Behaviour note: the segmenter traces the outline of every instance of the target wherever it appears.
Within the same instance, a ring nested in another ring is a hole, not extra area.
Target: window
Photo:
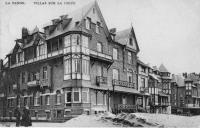
[[[129,44],[132,46],[133,45],[133,41],[131,37],[129,40]]]
[[[47,54],[46,53],[46,48],[44,44],[43,45],[39,45],[39,56]]]
[[[132,64],[132,57],[131,52],[128,52],[128,63],[131,64]]]
[[[82,72],[83,74],[87,74],[88,76],[89,72],[89,60],[87,60],[83,59],[82,62]]]
[[[90,22],[91,24],[91,19],[89,18],[87,18],[85,22],[86,27],[85,25],[86,29],[90,30],[88,29],[91,29],[91,26]]]
[[[118,50],[115,48],[113,48],[113,59],[117,60],[118,58]]]
[[[34,95],[34,106],[39,106],[40,100],[40,93],[38,92],[37,91]]]
[[[61,104],[61,95],[60,91],[57,91],[56,94],[56,103],[57,105]]]
[[[145,87],[145,78],[141,78],[141,87]]]
[[[89,38],[83,35],[82,36],[82,46],[83,46],[87,48],[88,48]]]
[[[102,44],[99,42],[97,42],[97,50],[98,52],[102,52]]]
[[[72,73],[81,73],[81,62],[79,58],[73,58],[72,61]]]
[[[65,92],[65,103],[71,103],[71,100],[72,96],[71,98],[72,94],[72,92],[73,91],[69,90]]]
[[[46,95],[45,98],[45,103],[46,105],[50,105],[50,95]]]
[[[25,83],[25,72],[22,72],[22,83]]]
[[[82,91],[82,99],[83,103],[88,103],[89,101],[89,89],[87,89],[83,88]]]
[[[119,80],[119,71],[117,69],[113,69],[113,79],[118,80]]]
[[[70,35],[68,35],[64,37],[64,41],[65,47],[69,47],[71,45],[70,42]]]
[[[100,31],[100,22],[97,22],[96,27],[96,33],[98,33],[99,35]]]
[[[52,47],[52,51],[57,51],[59,49],[58,46],[58,40],[53,40],[55,41],[51,41]]]
[[[21,53],[18,53],[18,62],[22,62],[23,60],[23,52],[19,52]]]
[[[32,81],[31,80],[32,73],[29,72],[28,75],[28,82]]]
[[[122,96],[122,104],[127,104],[127,100],[125,96]]]
[[[141,67],[141,72],[145,73],[145,68],[143,67]]]
[[[71,40],[72,46],[75,45],[80,45],[80,35],[78,34],[75,34],[71,35]]]
[[[44,67],[43,68],[43,79],[47,79],[47,66],[46,66]]]
[[[80,102],[80,89],[78,88],[73,88],[73,102]]]
[[[28,97],[24,97],[24,106],[27,106],[28,104]]]
[[[99,65],[97,67],[97,76],[103,76],[103,67]]]
[[[71,59],[67,59],[67,61],[66,59],[64,63],[65,65],[65,74],[70,74],[71,72]]]
[[[129,71],[127,72],[128,82],[130,83],[134,82],[132,80],[133,77],[131,72]]]

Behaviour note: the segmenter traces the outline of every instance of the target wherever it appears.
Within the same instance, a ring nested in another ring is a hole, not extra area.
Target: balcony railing
[[[30,59],[17,63],[11,65],[10,68],[14,68],[17,67],[27,64],[39,61],[46,59],[48,59],[52,58],[56,56],[62,55],[63,54],[63,50],[61,48],[60,50],[54,51],[47,54],[41,55],[34,58]]]
[[[135,88],[134,83],[130,83],[126,81],[117,80],[113,79],[115,80],[112,80],[112,84],[116,86],[118,86],[130,88]]]
[[[34,87],[39,85],[40,84],[39,80],[35,80],[27,82],[27,86],[30,87]]]
[[[137,106],[136,105],[124,104],[116,104],[113,106],[119,110],[130,109],[136,110]]]
[[[96,80],[97,85],[103,84],[107,84],[107,77],[99,76],[98,76],[97,75]]]
[[[50,86],[48,80],[49,79],[41,79],[40,81],[40,85],[43,87],[48,86]]]
[[[97,52],[92,50],[90,50],[90,55],[94,58],[95,58],[105,61],[109,62],[113,62],[112,56],[108,55],[104,53]]]

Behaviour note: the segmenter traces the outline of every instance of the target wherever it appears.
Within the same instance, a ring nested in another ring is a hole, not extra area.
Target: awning
[[[45,112],[50,112],[50,110],[45,110]]]

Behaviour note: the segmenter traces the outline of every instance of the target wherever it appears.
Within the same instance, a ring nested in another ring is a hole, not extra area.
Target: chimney
[[[110,31],[110,33],[115,34],[116,34],[116,28],[111,28]]]
[[[22,29],[22,39],[29,35],[28,33],[28,29],[24,27]]]
[[[53,25],[55,25],[61,20],[57,18],[58,19],[53,19],[52,22]]]
[[[113,41],[114,39],[115,41],[116,32],[116,28],[113,28],[109,30]]]
[[[4,60],[0,59],[0,73],[2,71],[3,67],[3,61]]]
[[[187,73],[185,73],[187,72],[183,73],[183,77],[186,78],[187,78]]]
[[[62,20],[69,18],[68,17],[68,15],[61,15],[60,18]]]

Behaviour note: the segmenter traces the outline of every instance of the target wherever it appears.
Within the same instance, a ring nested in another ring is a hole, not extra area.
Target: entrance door
[[[122,104],[127,104],[127,101],[126,96],[122,96]]]

